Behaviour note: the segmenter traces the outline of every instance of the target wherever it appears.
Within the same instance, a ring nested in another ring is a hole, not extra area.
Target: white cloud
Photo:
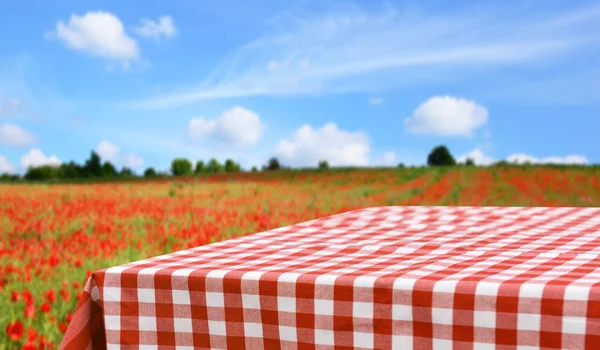
[[[123,166],[133,169],[137,169],[140,168],[144,166],[144,160],[139,156],[133,153],[128,153],[123,156],[122,160]]]
[[[104,161],[114,162],[117,158],[119,156],[120,148],[112,143],[106,140],[102,141],[96,146],[95,151],[101,158]]]
[[[36,136],[17,125],[11,124],[4,124],[0,126],[0,145],[9,146],[28,146],[33,144],[37,142]]]
[[[384,99],[382,97],[374,96],[369,98],[369,104],[374,105],[382,105],[384,103]]]
[[[559,156],[553,156],[542,158],[538,158],[531,155],[521,153],[513,154],[506,158],[508,162],[521,164],[525,163],[540,164],[587,164],[588,162],[587,157],[580,155],[568,155],[563,157]]]
[[[189,121],[188,130],[189,137],[193,140],[200,140],[212,138],[224,143],[232,145],[250,146],[258,143],[265,127],[261,121],[259,115],[247,109],[238,106],[224,112],[214,120],[207,120],[203,118],[194,118]]]
[[[134,32],[138,35],[144,37],[151,38],[157,41],[161,41],[161,37],[168,38],[172,38],[177,34],[177,30],[174,23],[173,19],[169,16],[162,16],[156,21],[148,19],[141,19],[139,25],[134,28]]]
[[[107,161],[117,165],[120,164],[126,167],[134,169],[141,168],[144,164],[144,160],[138,155],[134,153],[127,153],[122,155],[120,147],[107,140],[103,140],[96,146],[95,151],[101,158],[103,161]]]
[[[446,96],[437,96],[429,99],[423,103],[413,112],[412,116],[405,119],[405,126],[409,132],[424,134],[430,134],[446,136],[470,136],[474,130],[486,124],[488,120],[488,112],[486,108],[470,100]]]
[[[20,165],[25,169],[32,167],[36,167],[44,165],[48,165],[57,166],[61,164],[61,162],[56,155],[52,155],[48,157],[39,149],[32,149],[22,156],[20,160]]]
[[[108,12],[98,11],[90,11],[81,16],[72,14],[67,24],[61,20],[57,22],[55,31],[51,35],[59,39],[67,48],[97,56],[120,61],[127,68],[130,62],[139,58],[140,52],[136,41],[127,34],[121,20],[116,16]]]
[[[510,163],[522,164],[526,163],[537,164],[587,164],[588,160],[587,157],[580,155],[554,156],[540,158],[524,153],[516,153],[506,157],[506,161]],[[458,162],[463,163],[469,158],[473,160],[476,165],[489,165],[495,162],[494,158],[485,154],[482,150],[477,148],[456,158]]]
[[[316,166],[320,160],[327,160],[331,166],[364,166],[369,164],[369,157],[370,147],[367,135],[361,131],[352,132],[339,129],[335,123],[328,123],[318,129],[313,129],[310,125],[305,125],[301,127],[288,139],[281,140],[275,150],[276,155],[281,158],[282,162],[288,164],[295,166]]]
[[[458,157],[457,158],[457,162],[462,163],[466,162],[467,159],[471,159],[477,165],[488,165],[493,164],[494,160],[491,156],[485,155],[483,151],[479,149],[475,149],[471,151]]]
[[[352,6],[345,8],[339,7],[318,15],[299,17],[291,12],[272,21],[273,29],[240,47],[217,64],[207,79],[187,89],[179,88],[172,93],[128,103],[133,108],[167,108],[202,100],[245,96],[323,94],[370,91],[398,87],[413,87],[417,84],[454,80],[465,76],[476,68],[478,73],[506,65],[534,65],[540,62],[549,63],[575,50],[599,43],[589,25],[591,17],[572,12],[542,14],[534,19],[528,18],[528,11],[508,12],[503,8],[480,10],[471,9],[451,13],[418,13],[410,10],[400,11],[389,6],[383,11],[377,12]]]
[[[0,174],[7,173],[14,173],[15,170],[13,165],[10,163],[6,157],[0,155]]]

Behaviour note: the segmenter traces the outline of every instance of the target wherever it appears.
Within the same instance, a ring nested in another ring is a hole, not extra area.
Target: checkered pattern
[[[490,349],[600,349],[600,208],[444,207],[377,207],[358,210],[98,271],[89,280],[77,311],[61,345],[61,349],[107,348],[112,349]]]

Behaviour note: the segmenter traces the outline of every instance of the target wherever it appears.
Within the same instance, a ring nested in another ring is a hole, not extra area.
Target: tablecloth
[[[389,206],[357,210],[97,271],[88,280],[77,310],[61,344],[62,349],[451,349],[600,349],[600,208],[446,207],[409,207]]]

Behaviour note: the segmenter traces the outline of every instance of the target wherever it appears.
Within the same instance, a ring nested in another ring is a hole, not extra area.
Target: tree
[[[428,156],[427,161],[428,166],[453,166],[457,164],[454,158],[451,154],[447,147],[443,145],[435,147]]]
[[[467,166],[474,166],[475,164],[474,160],[470,158],[467,158],[465,164]]]
[[[329,169],[329,165],[327,161],[325,160],[321,160],[323,161],[319,161],[318,166],[319,169],[321,170],[325,170]]]
[[[156,177],[157,175],[157,173],[155,169],[151,167],[148,167],[144,172],[144,177],[150,178],[151,177]]]
[[[252,166],[251,171],[253,173],[259,172],[258,171],[258,170],[256,166]]]
[[[174,176],[182,176],[191,175],[192,173],[192,164],[188,159],[184,158],[177,158],[172,161],[171,166],[171,171]]]
[[[207,165],[206,170],[209,173],[219,173],[223,171],[224,170],[223,167],[216,158],[211,158],[213,159],[210,159]]]
[[[196,174],[200,174],[204,172],[205,172],[206,168],[204,162],[202,161],[197,161],[195,167],[194,173]]]
[[[278,159],[274,157],[273,157],[269,159],[268,163],[265,168],[265,169],[270,171],[277,170],[281,169],[281,165]]]
[[[405,168],[405,165],[403,163],[399,163],[397,166],[397,168]]]
[[[62,163],[60,166],[62,170],[63,176],[64,178],[69,179],[75,179],[83,177],[84,173],[84,170],[82,166],[74,162],[75,161],[71,161],[68,163]]]
[[[61,171],[60,167],[53,165],[44,165],[36,167],[29,167],[26,172],[24,176],[25,180],[33,180],[42,181],[60,178],[62,177]]]
[[[117,171],[113,164],[109,162],[105,162],[102,167],[102,173],[103,177],[113,177],[117,176]]]
[[[90,157],[85,163],[84,168],[84,172],[87,176],[96,177],[100,177],[103,175],[103,171],[100,157],[96,152],[92,151]]]
[[[127,167],[123,167],[119,173],[119,176],[122,177],[131,177],[135,176],[135,174],[132,169],[131,169]]]
[[[224,168],[225,172],[231,173],[233,172],[237,172],[241,171],[241,166],[231,159],[227,159],[225,162]]]
[[[0,181],[4,182],[13,181],[13,177],[15,176],[8,173],[2,173],[0,176]]]

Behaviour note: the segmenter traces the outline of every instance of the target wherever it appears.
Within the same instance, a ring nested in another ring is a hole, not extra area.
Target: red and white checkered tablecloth
[[[61,345],[63,349],[460,349],[600,349],[600,208],[444,207],[377,207],[354,211],[148,259],[95,272],[87,282],[85,292]]]

